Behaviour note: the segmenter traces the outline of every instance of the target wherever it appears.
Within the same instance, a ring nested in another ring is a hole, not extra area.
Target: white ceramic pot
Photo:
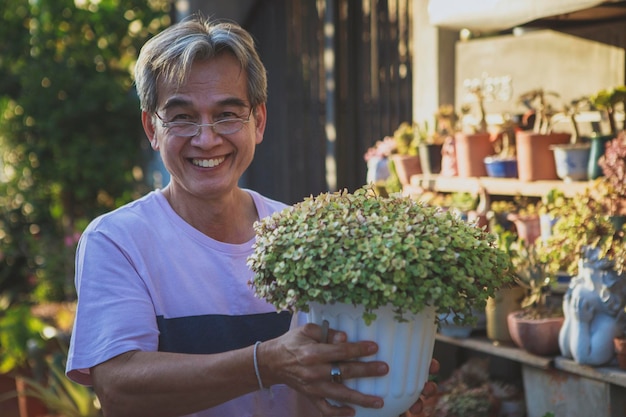
[[[379,396],[384,399],[384,407],[380,409],[370,409],[351,405],[356,411],[356,417],[382,417],[397,416],[408,410],[418,399],[429,374],[429,368],[433,352],[436,332],[435,313],[434,307],[429,307],[419,315],[406,315],[407,322],[396,322],[391,306],[374,311],[378,318],[368,326],[362,319],[363,307],[339,303],[329,304],[312,303],[307,321],[321,325],[324,320],[328,320],[330,327],[346,332],[349,341],[369,340],[377,342],[380,348],[377,354],[364,359],[385,361],[390,367],[389,373],[383,377],[350,379],[344,380],[344,384],[351,388],[367,394]]]

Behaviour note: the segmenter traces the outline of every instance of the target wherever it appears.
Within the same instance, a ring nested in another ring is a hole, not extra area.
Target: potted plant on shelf
[[[553,281],[547,270],[546,264],[537,250],[536,245],[528,243],[519,238],[512,246],[512,251],[517,253],[511,258],[514,268],[516,280],[526,291],[526,296],[522,301],[521,310],[509,313],[508,318],[508,325],[511,337],[515,344],[531,353],[539,355],[553,355],[559,352],[558,335],[564,320],[563,313],[560,305],[556,306],[549,304],[548,297]]]
[[[604,113],[605,117],[608,121],[609,125],[609,136],[616,137],[620,130],[626,130],[626,118],[621,129],[618,126],[616,117],[621,103],[622,110],[626,110],[624,107],[626,106],[626,85],[622,85],[611,88],[600,90],[589,98],[593,106]]]
[[[557,93],[547,92],[542,89],[535,89],[521,95],[519,101],[528,109],[527,118],[534,118],[533,130],[520,131],[516,132],[516,151],[518,163],[518,178],[523,181],[548,180],[558,180],[553,152],[550,150],[550,146],[557,144],[565,144],[569,142],[571,134],[553,132],[553,118],[557,113],[553,105],[549,102],[548,97],[559,97]]]
[[[517,169],[517,159],[515,149],[515,132],[517,128],[517,124],[507,115],[502,115],[503,122],[500,126],[493,146],[496,154],[488,156],[484,159],[487,175],[491,177],[517,178],[518,174]]]
[[[570,142],[566,144],[557,144],[550,147],[553,150],[557,176],[566,182],[588,180],[589,163],[591,144],[583,139],[580,134],[580,130],[576,118],[579,113],[588,103],[587,98],[583,98],[572,100],[570,104],[564,106],[564,112],[569,120],[573,132],[570,137]]]
[[[491,138],[487,128],[486,112],[484,104],[484,96],[481,86],[470,87],[470,94],[475,98],[479,111],[478,123],[466,123],[470,110],[470,106],[466,105],[462,107],[462,113],[465,115],[461,124],[461,130],[455,133],[455,143],[457,167],[457,175],[464,178],[471,177],[479,177],[487,175],[484,159],[493,154],[494,150],[491,142]]]
[[[567,201],[553,227],[551,236],[540,244],[540,249],[551,274],[564,269],[573,276],[562,302],[565,319],[559,337],[559,344],[563,356],[572,358],[581,364],[594,365],[605,364],[613,358],[613,337],[619,324],[619,311],[623,309],[626,298],[625,262],[626,258],[626,241],[624,237],[624,228],[612,220],[615,208],[621,206],[624,198],[616,194],[607,177],[601,177],[594,181],[594,185],[581,194]]]
[[[626,124],[619,128],[616,118],[616,114],[618,110],[618,106],[621,102],[622,107],[622,111],[626,111],[624,107],[626,100],[626,86],[618,86],[611,89],[603,89],[590,96],[588,100],[593,109],[601,112],[602,119],[608,122],[609,128],[603,130],[601,123],[595,123],[594,133],[590,138],[591,149],[588,170],[588,175],[589,179],[596,179],[602,175],[602,171],[598,164],[599,159],[604,154],[606,143],[616,137],[620,130],[626,130]]]
[[[373,384],[370,379],[354,379],[346,382],[348,386],[372,394],[385,396],[377,390],[391,383],[397,395],[385,397],[385,408],[368,413],[357,407],[357,416],[388,416],[401,414],[417,399],[428,376],[428,367],[432,355],[438,314],[451,312],[459,324],[473,322],[472,311],[475,307],[484,308],[486,299],[498,288],[511,280],[507,255],[496,247],[493,235],[462,220],[452,212],[421,204],[411,198],[399,196],[381,197],[366,187],[353,192],[325,193],[312,197],[258,222],[255,227],[257,235],[254,252],[247,262],[255,274],[251,283],[257,295],[281,309],[308,312],[309,321],[319,324],[326,319],[332,327],[346,331],[349,340],[374,339],[381,346],[376,358],[390,363],[390,372],[381,383]],[[408,336],[410,340],[402,341],[401,334]],[[402,392],[402,380],[408,383]]]
[[[436,130],[437,124],[436,122],[432,131],[427,120],[421,123],[416,123],[415,127],[417,132],[420,161],[421,167],[424,174],[437,174],[441,171],[442,155],[442,149],[444,137]]]
[[[495,295],[487,300],[485,311],[486,315],[486,334],[488,339],[492,341],[495,345],[513,343],[508,326],[508,315],[513,312],[521,309],[521,303],[526,295],[526,289],[516,282],[512,282],[496,291]],[[513,265],[513,257],[520,255],[514,249],[514,244],[518,238],[514,231],[504,229],[501,224],[496,223],[491,226],[491,232],[497,236],[497,240],[498,246],[508,254]]]
[[[419,137],[416,133],[415,125],[407,122],[402,122],[395,131],[393,135],[396,145],[395,149],[390,156],[392,162],[390,171],[396,175],[401,185],[406,185],[410,184],[411,175],[416,175],[422,173],[419,154]]]

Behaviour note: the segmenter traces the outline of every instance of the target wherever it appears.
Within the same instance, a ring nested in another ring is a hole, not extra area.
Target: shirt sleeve
[[[75,282],[78,296],[77,311],[68,356],[66,371],[69,378],[84,385],[91,385],[90,368],[128,351],[156,351],[158,347],[158,331],[154,307],[148,290],[136,266],[132,261],[134,255],[119,245],[108,234],[98,230],[88,229],[82,236],[77,249]]]

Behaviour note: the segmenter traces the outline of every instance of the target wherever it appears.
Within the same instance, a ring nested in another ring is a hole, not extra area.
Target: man
[[[245,261],[252,252],[254,222],[286,206],[238,186],[239,179],[253,159],[255,148],[262,141],[266,122],[266,74],[249,34],[234,23],[215,24],[197,17],[172,26],[146,43],[140,54],[135,71],[136,84],[141,103],[143,127],[154,151],[159,151],[172,180],[168,186],[93,221],[82,236],[76,258],[77,314],[67,366],[68,376],[79,383],[92,384],[101,401],[105,416],[304,416],[308,415],[349,416],[355,411],[348,406],[332,406],[325,398],[366,407],[382,407],[382,399],[349,389],[335,378],[375,377],[388,373],[388,365],[378,361],[354,361],[376,353],[376,344],[365,341],[347,343],[344,333],[328,330],[328,344],[319,325],[290,326],[291,316],[256,298],[248,285],[251,275]]]

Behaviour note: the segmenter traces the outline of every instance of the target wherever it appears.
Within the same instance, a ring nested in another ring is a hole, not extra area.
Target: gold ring
[[[331,365],[331,371],[330,373],[331,377],[331,381],[335,383],[342,383],[342,374],[341,370],[338,365],[339,364],[333,363]]]

